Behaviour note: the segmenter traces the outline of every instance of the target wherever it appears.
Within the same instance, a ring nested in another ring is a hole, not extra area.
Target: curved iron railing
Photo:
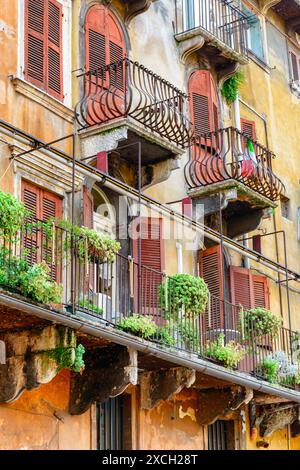
[[[189,120],[184,116],[185,103],[187,96],[180,90],[156,74],[137,62],[124,57],[124,59],[85,73],[80,76],[83,81],[84,95],[75,108],[77,122],[83,129],[115,120],[119,118],[131,117],[151,131],[166,139],[174,144],[183,148],[189,145],[192,134],[192,130]]]
[[[189,162],[185,165],[185,179],[190,189],[205,186],[232,179],[241,182],[251,189],[273,201],[277,200],[285,191],[284,185],[278,177],[273,173],[272,166],[272,160],[275,156],[271,151],[255,141],[250,140],[246,134],[232,127],[221,129],[198,136],[194,141]]]

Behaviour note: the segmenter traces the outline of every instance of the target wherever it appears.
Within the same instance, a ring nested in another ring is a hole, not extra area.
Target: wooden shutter
[[[256,141],[256,137],[255,122],[242,118],[241,121],[241,129],[243,133],[253,141]]]
[[[93,211],[94,203],[92,194],[90,190],[85,186],[83,186],[83,218],[82,218],[84,227],[93,228]]]
[[[268,280],[265,276],[253,275],[253,279],[254,299],[254,307],[262,307],[268,309],[270,308],[269,293]]]
[[[45,0],[26,0],[25,5],[25,76],[28,81],[40,87],[45,87],[45,75],[46,71],[44,55],[45,43],[45,33],[46,29],[45,18]]]
[[[190,114],[191,120],[195,127],[196,136],[197,135],[213,131],[219,127],[219,122],[218,99],[215,85],[211,72],[202,70],[194,72],[191,76],[189,82],[190,108]]]
[[[141,278],[141,294],[142,313],[156,316],[159,314],[157,309],[158,305],[158,297],[157,286],[163,282],[162,273],[165,268],[162,218],[153,218],[141,217],[141,263],[142,267]],[[137,294],[138,284],[137,272],[138,258],[138,240],[133,240],[133,255],[135,263],[135,309],[138,308],[137,302],[138,292]]]
[[[254,303],[253,282],[250,271],[247,269],[240,267],[230,266],[230,274],[231,296],[231,302],[235,305],[241,305],[245,308],[249,308],[253,307]]]
[[[214,329],[223,327],[223,315],[224,311],[222,302],[223,298],[223,277],[224,273],[222,267],[222,257],[220,245],[217,245],[199,253],[199,273],[208,286],[211,295],[209,307],[205,313],[205,323],[204,325],[205,329],[212,328]]]
[[[48,0],[48,38],[47,53],[48,65],[47,69],[48,75],[48,92],[59,99],[63,99],[62,90],[62,5],[55,0]]]
[[[62,199],[58,196],[31,183],[22,180],[22,200],[27,210],[31,212],[32,215],[29,220],[39,219],[40,220],[46,221],[50,219],[61,218],[62,214]],[[33,264],[45,260],[50,267],[51,271],[51,276],[53,280],[59,280],[61,275],[58,269],[57,259],[53,259],[52,247],[54,243],[57,248],[57,232],[54,233],[54,240],[51,241],[41,230],[34,230],[30,233],[25,233],[23,238],[24,248],[28,251],[27,258],[30,264]],[[55,249],[54,258],[58,255]]]
[[[62,5],[55,0],[26,0],[25,5],[25,78],[32,83],[58,99],[63,99],[62,73]]]
[[[86,62],[86,70],[92,71],[107,64],[106,51],[106,35],[105,26],[106,8],[102,5],[93,5],[88,11],[86,16],[85,27]]]

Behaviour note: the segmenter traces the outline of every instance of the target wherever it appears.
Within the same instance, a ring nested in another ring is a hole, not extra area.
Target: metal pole
[[[223,253],[223,247],[224,249],[223,240],[223,228],[222,213],[222,209],[221,192],[219,195],[219,213],[220,235],[220,245],[221,251],[220,264],[222,276],[222,278],[223,298],[221,300],[223,303],[224,326],[224,344],[226,344],[227,340],[227,311],[225,299],[225,287],[226,289],[224,272]],[[222,303],[220,306],[220,310],[222,308],[221,307]]]
[[[72,140],[72,152],[73,150],[72,157],[72,182],[71,205],[71,221],[72,225],[71,234],[71,296],[72,310],[72,314],[75,314],[75,272],[76,268],[75,263],[75,256],[74,235],[73,228],[75,220],[75,168],[76,160],[75,156],[76,148],[76,138],[75,133],[73,133]]]
[[[138,142],[138,197],[138,224],[139,228],[138,235],[138,304],[139,312],[137,313],[141,314],[142,312],[142,307],[141,302],[142,298],[141,291],[141,256],[142,252],[141,245],[141,234],[142,230],[141,223],[141,183],[142,185],[141,176],[141,142]]]

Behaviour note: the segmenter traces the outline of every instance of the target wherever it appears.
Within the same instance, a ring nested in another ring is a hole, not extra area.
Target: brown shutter
[[[210,307],[205,314],[205,323],[204,325],[205,329],[212,328],[214,329],[219,328],[223,328],[223,315],[224,311],[222,302],[223,298],[223,277],[224,273],[222,267],[222,257],[220,244],[199,253],[199,273],[208,286],[211,296],[210,303]]]
[[[215,84],[212,76],[209,71],[200,70],[193,73],[190,78],[189,83],[190,107],[190,114],[191,120],[195,127],[195,131],[197,135],[213,131],[219,127],[218,108],[218,99]]]
[[[28,81],[40,87],[45,87],[45,77],[46,71],[44,51],[45,49],[45,41],[44,43],[46,29],[45,18],[45,0],[26,0],[25,5],[25,76]]]
[[[256,141],[256,137],[255,122],[242,118],[241,121],[241,129],[243,133],[253,141]]]
[[[62,5],[55,0],[48,0],[48,46],[47,50],[48,60],[48,85],[49,93],[58,98],[59,99],[63,99],[62,88]]]
[[[162,281],[162,273],[165,267],[164,260],[164,248],[162,226],[162,218],[153,218],[141,217],[141,263],[142,267],[141,278],[141,297],[142,311],[141,313],[149,314],[154,316],[158,315],[158,296],[157,287]],[[138,308],[137,301],[138,294],[137,293],[138,281],[137,276],[138,254],[138,240],[133,240],[133,255],[135,263],[135,311]]]
[[[265,276],[253,275],[254,300],[254,306],[257,307],[262,307],[268,309],[269,309],[270,305],[269,298],[269,293],[268,280]]]
[[[297,82],[299,80],[299,76],[298,65],[297,56],[294,52],[290,51],[291,65],[292,73],[292,77],[293,81]],[[300,68],[300,65],[299,66]]]
[[[22,200],[26,209],[30,212],[30,216],[27,219],[27,223],[39,218],[40,214],[39,188],[25,181],[22,181],[21,192],[22,190]],[[30,265],[31,265],[37,262],[38,248],[38,235],[37,231],[34,230],[30,231],[25,231],[23,235],[23,246],[27,253],[26,257]]]
[[[94,203],[92,194],[90,190],[85,186],[83,186],[83,224],[84,226],[89,228],[93,228],[93,213]]]
[[[231,295],[231,302],[235,305],[241,305],[246,309],[254,307],[254,301],[253,282],[250,270],[240,267],[230,266],[230,273]]]

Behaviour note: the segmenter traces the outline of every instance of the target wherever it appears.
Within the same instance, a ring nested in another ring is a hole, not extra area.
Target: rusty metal
[[[226,46],[247,58],[247,36],[248,20],[247,15],[231,2],[227,0],[176,0],[176,36],[190,31],[194,35],[198,29],[200,34],[204,31],[210,37],[215,37]]]
[[[185,103],[188,97],[183,92],[153,72],[137,62],[124,57],[124,59],[78,76],[83,80],[84,95],[76,106],[76,118],[82,130],[93,126],[115,121],[122,118],[131,118],[143,125],[147,129],[174,144],[183,148],[189,145],[192,131],[189,121],[184,115]]]
[[[249,146],[249,137],[244,133],[233,127],[229,127],[204,134],[199,135],[194,142],[189,162],[185,165],[185,178],[189,188],[196,188],[203,187],[228,180],[235,180],[240,182],[251,189],[272,201],[277,200],[285,191],[284,185],[278,177],[273,173],[272,166],[272,160],[275,156],[270,150],[255,141],[251,141],[254,152],[250,151]]]

